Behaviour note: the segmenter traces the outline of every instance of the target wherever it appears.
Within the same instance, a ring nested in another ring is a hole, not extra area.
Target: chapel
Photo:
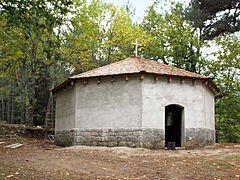
[[[197,147],[215,144],[215,115],[214,108],[215,97],[219,90],[210,78],[198,74],[150,60],[138,57],[132,57],[70,77],[60,85],[51,90],[56,96],[56,108],[55,127],[56,143],[63,145],[77,145],[100,146],[122,146],[152,148],[165,148],[169,142],[174,142],[176,147]]]

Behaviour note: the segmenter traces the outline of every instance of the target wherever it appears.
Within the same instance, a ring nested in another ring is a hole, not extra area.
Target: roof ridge
[[[197,73],[193,72],[183,69],[173,66],[158,62],[153,60],[142,58],[143,59],[147,61],[148,61],[160,64],[171,69],[174,69],[182,71],[193,74],[194,75],[203,76],[201,77],[207,78],[209,77],[202,75],[201,75]]]
[[[137,68],[139,71],[140,72],[144,71],[145,73],[145,64],[140,60],[144,58],[136,57],[134,58],[136,59],[138,63],[136,64],[137,66]]]
[[[117,62],[112,63],[108,64],[95,68],[91,70],[86,71],[72,76],[68,78],[70,79],[74,78],[74,77],[79,75],[80,74],[89,73],[97,71],[100,69],[115,65],[124,62],[122,61],[126,61],[132,58],[125,58],[127,59],[117,61]]]
[[[194,72],[192,72],[188,70],[182,69],[177,67],[171,66],[163,63],[159,63],[161,64],[170,68],[171,68],[183,71],[189,73],[196,75],[203,76],[201,77],[208,78],[207,76],[204,76]]]

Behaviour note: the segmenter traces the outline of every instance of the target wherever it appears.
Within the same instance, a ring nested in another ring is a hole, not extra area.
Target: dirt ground
[[[138,148],[114,147],[116,148],[76,146],[65,148],[57,147],[49,140],[40,140],[25,138],[17,138],[10,140],[5,140],[5,144],[0,144],[0,179],[77,179],[180,179],[209,179],[214,180],[223,179],[240,180],[240,144],[216,144],[215,146],[203,148],[198,148],[190,150],[177,150],[173,151],[165,150],[153,150]],[[18,142],[23,143],[23,146],[15,149],[6,148],[7,144],[12,144]]]

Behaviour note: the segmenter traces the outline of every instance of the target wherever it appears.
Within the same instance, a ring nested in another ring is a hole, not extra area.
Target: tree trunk
[[[2,121],[5,121],[5,110],[4,97],[4,93],[1,93],[1,117]],[[1,80],[1,87],[5,86],[4,85],[4,82],[2,78]]]
[[[50,92],[48,100],[47,108],[45,116],[45,128],[48,128],[48,121],[51,117],[52,119],[53,122],[53,117],[49,115],[51,115],[51,109],[53,100],[53,96],[52,92]],[[54,67],[52,81],[51,88],[54,88],[56,82],[56,78],[57,66],[55,62]]]
[[[15,123],[14,118],[14,91],[12,91],[11,102],[12,102],[11,107],[11,122],[10,120],[11,124],[13,124]]]
[[[25,124],[25,115],[26,99],[25,83],[25,61],[23,61],[22,70],[23,68],[21,79],[20,81],[17,70],[16,71],[16,76],[17,84],[19,88],[21,91],[21,102],[20,113],[21,113],[20,117],[20,121],[17,123],[24,124]]]
[[[5,119],[5,109],[4,111],[5,107],[4,102],[4,96],[2,92],[1,101],[1,108],[2,106],[1,110],[2,109],[1,113],[2,117],[1,115],[2,118],[2,121],[6,120]]]
[[[11,86],[10,88],[10,92],[8,96],[7,109],[8,107],[7,112],[7,122],[10,123],[11,123]]]
[[[29,117],[27,121],[27,124],[34,124],[34,117],[35,103],[36,97],[35,99],[36,89],[36,71],[37,51],[38,43],[37,36],[35,36],[35,39],[33,41],[33,45],[31,51],[31,68],[31,79],[30,77],[31,84],[29,97],[30,103],[29,113]]]

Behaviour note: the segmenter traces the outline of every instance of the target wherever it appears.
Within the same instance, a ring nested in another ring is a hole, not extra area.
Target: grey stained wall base
[[[108,129],[97,129],[85,130],[81,130],[73,129],[75,130],[67,131],[63,131],[56,134],[57,139],[56,142],[57,144],[66,146],[73,145],[77,145],[100,146],[106,146],[110,147],[119,146],[124,146],[137,148],[138,147],[151,148],[155,149],[164,148],[164,131],[160,129],[114,129],[116,130]]]
[[[140,147],[154,149],[163,149],[165,146],[164,134],[164,130],[160,129],[118,129],[114,130],[110,129],[101,129],[82,130],[74,129],[70,131],[64,131],[56,133],[56,138],[55,142],[59,145],[64,146],[80,145],[95,146],[106,146],[110,147],[119,146],[124,146],[136,148]],[[201,146],[210,145],[214,144],[214,136],[215,132],[211,130],[207,129],[196,129],[192,128],[186,130],[186,143],[185,148],[191,148]]]

